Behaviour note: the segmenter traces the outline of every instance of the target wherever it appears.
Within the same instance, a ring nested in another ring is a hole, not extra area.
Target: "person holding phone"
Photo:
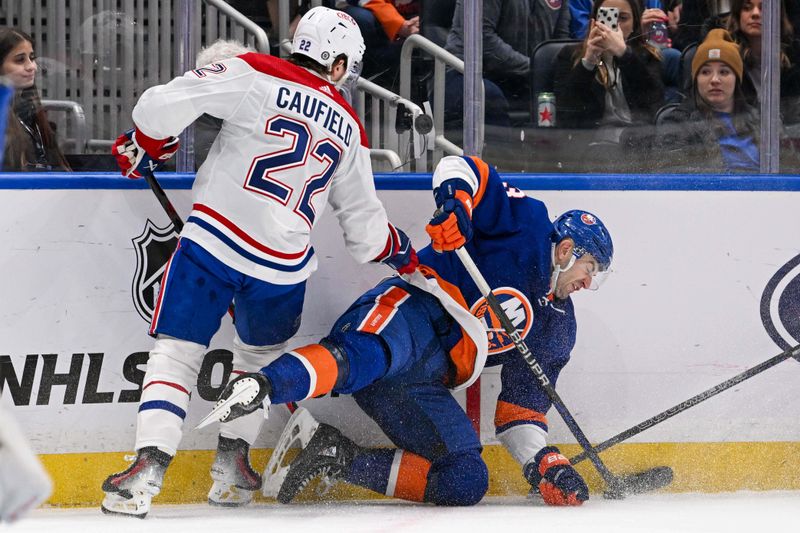
[[[662,105],[664,92],[661,77],[661,56],[659,50],[646,42],[641,31],[641,9],[638,0],[605,0],[596,2],[593,9],[589,32],[582,43],[565,47],[556,58],[554,87],[559,125],[570,128],[597,128],[610,126],[621,127],[652,123],[655,113]]]

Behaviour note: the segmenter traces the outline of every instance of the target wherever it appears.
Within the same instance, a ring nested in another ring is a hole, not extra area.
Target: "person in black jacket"
[[[732,0],[728,29],[734,39],[739,45],[744,64],[744,72],[742,82],[743,90],[748,102],[755,106],[759,106],[761,89],[761,47],[762,25],[762,0]],[[795,33],[786,11],[785,1],[781,1],[780,42],[780,101],[782,118],[785,124],[792,124],[800,122],[800,41],[795,37]]]
[[[659,125],[657,143],[661,159],[668,164],[670,170],[684,172],[759,173],[759,142],[760,122],[757,110],[747,102],[742,87],[743,64],[738,47],[727,31],[720,29],[713,29],[699,46],[692,62],[693,83],[692,94]]]
[[[663,104],[664,91],[661,79],[660,52],[645,42],[641,33],[641,10],[637,0],[605,0],[594,3],[589,33],[581,44],[566,47],[557,55],[554,85],[557,126],[571,128],[596,128],[606,126],[624,127],[634,125],[652,124],[656,110]],[[619,27],[616,31],[596,21],[598,9],[602,6],[619,8]]]
[[[0,31],[0,74],[15,91],[13,100],[8,114],[2,171],[23,172],[68,171],[70,168],[58,145],[55,134],[47,118],[35,81],[38,70],[32,37],[16,28],[2,27]]]

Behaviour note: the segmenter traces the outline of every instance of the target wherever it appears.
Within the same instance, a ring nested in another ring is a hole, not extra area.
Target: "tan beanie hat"
[[[740,82],[743,74],[743,63],[738,44],[734,42],[730,34],[725,29],[715,29],[710,31],[703,42],[699,45],[692,61],[692,79],[695,79],[700,68],[706,63],[712,61],[719,61],[728,65],[735,73]]]

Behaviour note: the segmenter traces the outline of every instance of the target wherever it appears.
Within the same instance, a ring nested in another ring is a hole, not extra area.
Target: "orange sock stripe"
[[[421,502],[424,500],[425,491],[427,486],[427,477],[431,466],[430,462],[422,457],[407,451],[400,451],[401,455],[399,459],[399,464],[392,494],[387,494],[394,497],[410,501]]]
[[[313,369],[316,375],[311,377],[312,389],[310,392],[310,397],[315,397],[331,391],[335,385],[338,375],[338,369],[335,358],[327,349],[318,344],[312,344],[294,350],[294,354],[303,358],[310,364],[305,367]]]
[[[496,407],[495,417],[494,422],[496,427],[500,427],[513,422],[522,421],[539,422],[547,426],[547,420],[544,414],[539,412],[510,403],[498,400]]]
[[[389,323],[401,304],[410,296],[408,292],[398,287],[392,287],[376,298],[376,303],[356,330],[360,331],[377,334],[381,332],[385,326]]]

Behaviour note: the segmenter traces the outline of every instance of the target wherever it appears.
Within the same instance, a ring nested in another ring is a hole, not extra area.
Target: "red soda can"
[[[538,110],[537,117],[537,123],[539,127],[554,127],[556,124],[556,114],[555,97],[553,93],[547,92],[539,93],[537,97]]]

